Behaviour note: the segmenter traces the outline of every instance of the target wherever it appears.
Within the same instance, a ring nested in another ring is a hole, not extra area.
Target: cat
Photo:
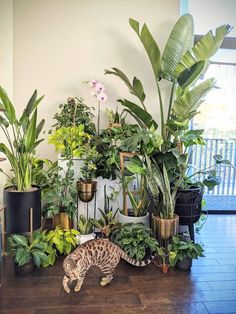
[[[77,248],[69,255],[65,259],[63,263],[63,267],[66,274],[63,278],[63,285],[64,289],[67,293],[71,293],[68,284],[77,279],[76,287],[75,285],[74,290],[76,292],[80,291],[85,275],[91,266],[98,266],[105,275],[102,279],[100,283],[101,286],[105,286],[111,282],[113,278],[114,271],[121,258],[122,258],[131,264],[135,266],[144,266],[150,263],[152,259],[148,259],[143,261],[136,261],[135,259],[131,258],[118,246],[112,242],[107,239],[97,239],[88,241],[81,245]]]

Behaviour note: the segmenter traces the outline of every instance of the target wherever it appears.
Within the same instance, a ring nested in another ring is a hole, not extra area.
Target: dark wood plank
[[[210,267],[205,265],[206,266],[202,266],[194,265],[192,268],[191,273],[193,274],[216,273],[220,272],[221,273],[235,273],[236,271],[236,269],[232,266],[222,266],[224,265],[213,266],[211,265]]]

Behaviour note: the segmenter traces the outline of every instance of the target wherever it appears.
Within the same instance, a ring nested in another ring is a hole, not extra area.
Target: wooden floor
[[[3,285],[0,289],[0,297],[1,313],[20,314],[24,313],[47,314],[69,314],[81,313],[86,314],[151,313],[192,313],[236,313],[236,216],[208,216],[208,220],[197,239],[205,244],[206,257],[196,261],[190,273],[183,272],[172,268],[167,275],[162,274],[157,266],[151,264],[143,268],[136,268],[122,261],[117,268],[115,280],[108,286],[103,288],[99,286],[100,271],[96,269],[91,269],[80,292],[67,294],[63,290],[61,284],[63,273],[61,260],[53,267],[37,271],[26,277],[16,277],[13,271],[11,262],[7,259],[3,266]]]

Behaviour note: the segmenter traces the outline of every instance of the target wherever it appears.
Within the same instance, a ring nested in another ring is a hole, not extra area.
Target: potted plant
[[[96,220],[92,218],[86,218],[82,213],[79,217],[78,222],[79,236],[78,234],[77,239],[80,245],[86,242],[95,238],[95,235],[93,231],[94,227],[98,224],[96,224]]]
[[[55,256],[57,251],[60,255],[69,255],[72,250],[77,246],[77,238],[76,238],[79,234],[78,230],[74,229],[64,229],[60,226],[57,226],[55,229],[48,232],[44,235],[44,239],[48,245],[54,249],[55,254]]]
[[[10,253],[13,258],[16,273],[20,275],[24,275],[28,273],[32,272],[36,265],[38,269],[44,264],[50,265],[49,264],[53,265],[54,261],[50,260],[51,255],[47,253],[48,247],[47,242],[42,239],[41,235],[38,234],[34,235],[34,239],[31,244],[29,240],[26,236],[14,234],[9,237]]]
[[[125,251],[129,257],[133,258],[137,261],[148,259],[150,260],[156,251],[158,247],[158,243],[154,237],[153,239],[151,230],[142,224],[126,223],[128,224],[118,225],[112,231],[110,236],[110,240],[116,244],[121,247],[121,249]]]
[[[192,259],[198,259],[198,257],[204,257],[203,253],[204,251],[201,245],[190,240],[185,241],[179,236],[174,236],[172,239],[172,244],[171,242],[168,246],[169,258],[170,266],[175,266],[183,270],[190,270],[192,266]]]
[[[30,208],[33,208],[33,229],[38,229],[41,225],[41,196],[40,187],[36,186],[32,186],[32,171],[33,159],[36,152],[36,148],[43,139],[39,139],[40,133],[44,125],[44,119],[37,125],[37,107],[43,98],[43,96],[37,99],[37,91],[34,92],[20,118],[16,118],[15,109],[3,88],[0,86],[0,98],[1,102],[0,106],[3,110],[0,117],[0,125],[8,145],[0,142],[0,150],[7,158],[11,166],[13,177],[6,174],[11,185],[4,189],[4,201],[6,205],[6,231],[9,233],[16,233],[29,232],[30,228],[29,224],[30,218]]]
[[[110,234],[112,229],[117,223],[117,221],[116,216],[119,209],[118,207],[114,213],[112,207],[110,207],[110,199],[107,194],[106,189],[106,185],[104,185],[104,205],[103,209],[98,208],[99,211],[101,215],[101,218],[96,221],[95,222],[95,227],[99,229],[101,232],[102,237],[108,238]]]
[[[59,225],[64,229],[68,229],[72,228],[73,222],[76,218],[77,206],[77,192],[76,188],[74,184],[74,173],[72,169],[73,162],[70,159],[67,164],[67,169],[64,174],[60,172],[64,170],[59,167],[59,171],[56,176],[52,178],[50,189],[47,189],[44,194],[44,199],[43,210],[45,217],[53,217],[53,226],[55,227]]]
[[[197,110],[206,94],[215,86],[215,81],[213,78],[199,81],[198,80],[207,68],[210,59],[220,47],[225,36],[231,31],[231,25],[222,25],[216,29],[214,37],[211,30],[194,45],[193,20],[191,14],[185,14],[178,19],[169,37],[162,55],[157,44],[145,23],[140,31],[139,22],[133,19],[129,20],[131,28],[135,31],[144,47],[149,59],[153,71],[155,84],[157,87],[157,96],[160,108],[161,126],[161,134],[163,141],[160,151],[158,150],[156,156],[150,159],[152,161],[148,165],[149,188],[153,201],[157,203],[160,201],[159,209],[166,218],[173,218],[177,191],[184,177],[183,173],[176,177],[172,177],[172,166],[169,161],[173,159],[182,166],[186,165],[186,154],[182,155],[182,143],[176,138],[173,139],[173,130],[177,131],[182,128],[188,129],[189,122],[198,112]],[[145,102],[146,97],[143,86],[140,80],[135,76],[132,83],[125,74],[117,68],[112,68],[112,70],[106,70],[104,74],[112,74],[119,77],[127,86],[129,90],[139,100],[140,106],[126,99],[118,100],[137,121],[141,127],[152,128],[157,129],[157,123],[147,109]],[[159,226],[163,223],[170,225],[164,229],[169,231],[161,235],[167,237],[175,234],[169,229],[177,230],[177,216],[176,221],[173,226],[171,221],[158,221]],[[160,80],[166,80],[170,82],[170,97],[164,97],[160,84]],[[163,99],[167,99],[166,106]],[[153,215],[155,225],[157,221]],[[163,112],[167,112],[166,118]],[[172,183],[174,187],[172,190]]]
[[[123,117],[123,116],[125,112],[123,110],[121,114],[119,114],[117,107],[115,112],[111,109],[107,109],[106,107],[106,112],[109,122],[109,128],[115,128],[122,127],[122,126],[125,122],[125,117]]]
[[[83,157],[83,165],[80,170],[81,172],[81,176],[79,181],[77,181],[77,186],[78,196],[81,201],[85,202],[89,202],[93,199],[95,191],[96,191],[97,183],[94,179],[96,175],[97,166],[96,165],[97,160],[99,156],[99,154],[96,149],[97,148],[89,143],[88,142],[86,146],[85,144],[85,151]]]

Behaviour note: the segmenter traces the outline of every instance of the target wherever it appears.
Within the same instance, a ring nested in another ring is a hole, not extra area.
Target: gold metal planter
[[[67,213],[63,212],[62,212],[58,214],[53,216],[53,226],[54,228],[59,225],[64,229],[71,229],[73,227],[73,223],[71,218],[69,217]]]
[[[153,232],[157,239],[168,239],[174,236],[178,233],[179,220],[179,216],[178,215],[174,215],[174,218],[170,219],[164,219],[154,214],[152,215],[153,225]]]
[[[78,196],[81,201],[86,202],[86,203],[91,201],[93,198],[96,191],[97,183],[96,181],[92,181],[88,183],[87,182],[77,181],[77,186]]]

